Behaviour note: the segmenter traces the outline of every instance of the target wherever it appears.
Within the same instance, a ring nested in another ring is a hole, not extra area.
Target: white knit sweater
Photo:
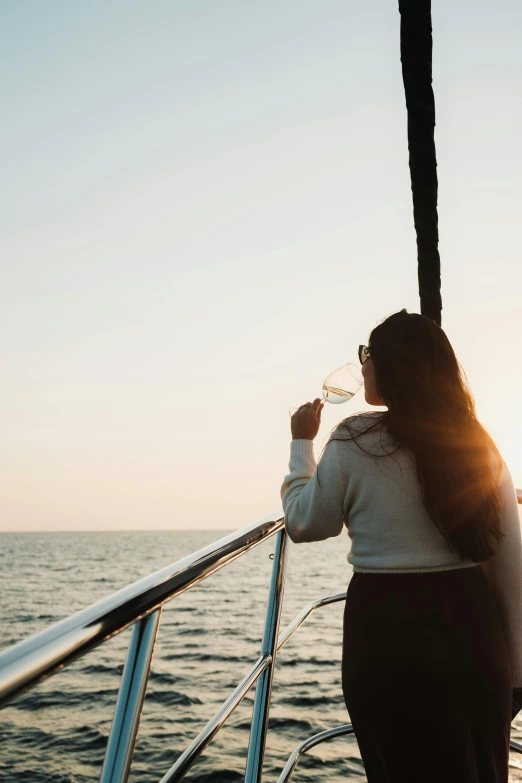
[[[403,448],[390,455],[376,459],[365,454],[386,454],[398,445],[387,434],[373,432],[361,436],[355,441],[329,441],[317,467],[311,440],[294,440],[291,445],[290,472],[285,478],[281,490],[286,528],[293,542],[312,542],[339,535],[345,524],[352,543],[348,559],[355,572],[394,573],[441,571],[478,565],[470,560],[462,561],[457,553],[452,552],[429,516],[422,498],[413,455]],[[505,535],[494,557],[488,561],[489,574],[497,596],[511,662],[515,687],[522,687],[522,546],[520,522],[514,485],[507,466],[503,461],[500,487],[505,503],[501,527]],[[365,429],[380,412],[371,412],[349,418],[351,430]]]

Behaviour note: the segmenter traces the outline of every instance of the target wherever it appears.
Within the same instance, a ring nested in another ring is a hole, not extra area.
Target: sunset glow
[[[331,0],[327,3],[172,3],[167,0],[139,3],[95,0],[88,3],[5,2],[0,10],[2,89],[2,366],[0,527],[5,530],[238,528],[280,506],[279,488],[288,463],[289,409],[319,395],[324,377],[345,362],[357,362],[357,349],[380,319],[403,307],[418,312],[416,247],[409,180],[405,106],[399,56],[399,18],[396,4],[383,0],[362,4]],[[433,7],[440,248],[442,267],[442,324],[469,379],[479,417],[498,444],[517,486],[522,487],[522,440],[518,418],[522,380],[520,348],[522,329],[520,242],[522,113],[520,99],[522,5],[514,0],[477,7],[470,27],[468,6],[444,0]],[[367,407],[361,391],[346,405],[326,406],[315,452],[338,420]]]

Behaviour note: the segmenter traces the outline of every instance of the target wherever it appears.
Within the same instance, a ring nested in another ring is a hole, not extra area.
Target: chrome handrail
[[[350,735],[355,733],[351,724],[344,724],[344,725],[323,731],[301,742],[294,750],[290,756],[277,782],[278,783],[287,783],[294,771],[301,757],[312,748],[321,743],[337,737]],[[509,746],[511,750],[522,753],[522,744],[518,743],[514,740],[510,740]]]
[[[354,733],[351,723],[344,725],[323,731],[305,740],[296,747],[289,758],[277,782],[278,783],[286,783],[295,769],[302,755],[315,746],[325,741],[341,736],[349,735]]]
[[[307,605],[302,610],[287,627],[283,633],[279,637],[277,646],[277,650],[284,646],[289,639],[304,621],[312,611],[323,606],[346,599],[347,595],[347,591],[343,591],[343,592],[312,601]]]
[[[183,753],[167,773],[163,777],[159,783],[174,783],[182,778],[197,759],[223,725],[228,718],[260,676],[272,662],[271,656],[265,655],[260,657],[256,663],[191,744]]]
[[[277,536],[274,555],[274,559],[265,624],[261,648],[261,654],[270,656],[272,660],[270,665],[262,674],[257,684],[251,726],[245,773],[245,783],[261,783],[263,763],[268,725],[271,692],[278,645],[278,631],[283,599],[284,584],[286,569],[286,554],[287,534],[283,529]]]
[[[160,620],[161,608],[134,624],[115,709],[100,779],[100,783],[119,783],[127,780],[129,773],[135,746],[145,693],[148,682],[152,657]]]
[[[232,533],[201,549],[113,594],[0,653],[0,708],[22,691],[34,685],[83,654],[160,608],[164,604],[284,528],[284,516],[281,508],[261,520]]]
[[[262,645],[260,658],[221,707],[161,780],[160,783],[175,783],[183,777],[244,697],[253,684],[257,683],[245,773],[245,783],[257,783],[261,778],[270,702],[271,687],[275,664],[276,652],[279,647],[277,633],[281,611],[286,565],[286,532],[282,529],[277,535]]]
[[[277,634],[283,595],[287,539],[283,520],[277,512],[260,522],[228,536],[151,575],[0,654],[0,680],[4,688],[2,695],[4,704],[25,689],[33,686],[47,675],[54,673],[64,665],[134,623],[133,631],[124,668],[100,779],[101,783],[123,783],[128,779],[162,606],[167,601],[187,589],[265,539],[277,533],[274,561],[260,658],[209,722],[162,779],[161,783],[172,783],[181,780],[253,685],[257,683],[245,780],[249,783],[260,783],[270,703],[270,693],[276,655],[315,608],[346,599],[346,591],[309,602],[281,634]],[[119,610],[119,621],[112,633],[108,633],[108,615]],[[83,632],[85,638],[72,655],[68,647],[71,637],[76,641]],[[42,660],[44,654],[54,642],[61,654]],[[156,601],[148,612],[142,609],[150,603],[152,590]],[[38,668],[39,674],[27,672],[29,663]],[[93,624],[97,630],[96,638],[88,633]],[[101,624],[106,630],[105,636],[98,631]]]
[[[160,783],[177,783],[184,775],[201,754],[230,715],[242,700],[248,691],[271,662],[271,655],[266,654],[261,656],[232,694],[210,720],[191,744],[177,760],[165,776],[161,779]],[[327,596],[310,602],[294,619],[279,636],[277,642],[277,652],[281,649],[310,614],[314,610],[323,606],[346,599],[347,591],[341,593]]]

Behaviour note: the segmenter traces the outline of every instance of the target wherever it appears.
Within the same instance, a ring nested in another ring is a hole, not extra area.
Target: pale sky
[[[290,408],[319,395],[323,379],[331,370],[357,358],[357,347],[381,319],[402,307],[418,313],[416,250],[407,156],[406,115],[399,57],[399,15],[396,0],[189,0],[45,0],[0,0],[1,317],[0,526],[2,530],[238,528],[279,507],[279,488],[288,465]],[[522,5],[519,0],[433,0],[433,19],[443,326],[467,374],[481,420],[500,447],[517,486],[522,487],[521,387],[522,273],[520,254],[522,99]],[[361,393],[344,406],[325,406],[316,452],[333,426],[351,413],[369,408]]]

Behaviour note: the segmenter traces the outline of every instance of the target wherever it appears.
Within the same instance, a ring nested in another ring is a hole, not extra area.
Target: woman
[[[348,560],[353,567],[345,608],[342,671],[344,697],[370,783],[507,783],[512,693],[522,686],[522,547],[517,503],[512,478],[495,444],[477,420],[472,397],[444,331],[429,318],[403,310],[388,317],[371,332],[368,346],[359,346],[367,403],[388,408],[349,417],[334,430],[316,468],[312,443],[320,427],[321,400],[301,406],[293,416],[290,470],[281,488],[287,533],[294,542],[316,541],[339,535],[345,524],[352,542]]]

